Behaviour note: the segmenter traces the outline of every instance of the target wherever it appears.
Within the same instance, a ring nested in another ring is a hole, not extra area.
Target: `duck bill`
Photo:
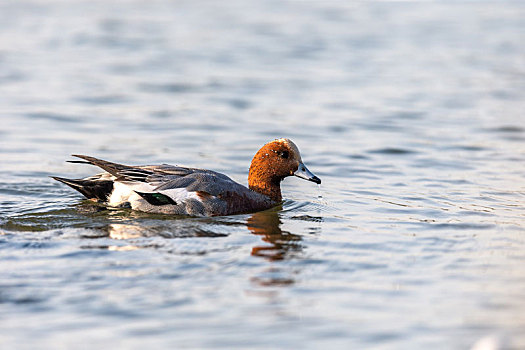
[[[321,184],[321,180],[316,176],[308,170],[308,169],[303,163],[299,163],[298,169],[292,174],[300,178],[306,179],[306,180],[314,182],[318,184]]]

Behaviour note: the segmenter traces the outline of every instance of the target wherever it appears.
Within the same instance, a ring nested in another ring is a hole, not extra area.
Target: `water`
[[[148,1],[20,1],[0,3],[0,155],[0,345],[4,349],[67,348],[216,348],[467,349],[479,341],[495,339],[504,349],[525,349],[525,212],[523,208],[525,196],[525,45],[525,5],[521,2],[434,2],[430,3],[251,1],[234,2]],[[262,144],[277,137],[289,137],[300,147],[306,166],[324,181],[319,191],[314,184],[293,177],[283,182],[284,205],[266,212],[228,217],[177,219],[118,210],[101,210],[47,176],[87,176],[97,171],[91,166],[65,163],[70,154],[80,153],[129,164],[173,163],[218,170],[245,184],[251,157]]]

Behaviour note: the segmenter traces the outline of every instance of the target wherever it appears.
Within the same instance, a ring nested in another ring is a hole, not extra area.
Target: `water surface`
[[[19,1],[0,3],[0,117],[0,314],[0,343],[5,349],[67,348],[272,348],[411,349],[432,348],[467,349],[484,337],[494,337],[507,349],[525,348],[525,213],[523,207],[525,196],[525,48],[523,42],[525,7],[521,2],[404,3],[243,1],[239,2],[143,1]],[[250,159],[261,145],[277,137],[290,137],[299,147],[307,167],[323,180],[320,191],[315,184],[292,177],[283,182],[283,206],[261,213],[213,218],[176,218],[117,210],[103,210],[47,176],[81,177],[95,173],[96,168],[63,162],[76,152],[128,164],[170,163],[214,169],[245,185]]]

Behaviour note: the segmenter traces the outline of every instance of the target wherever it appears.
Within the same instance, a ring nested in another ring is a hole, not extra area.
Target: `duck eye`
[[[289,152],[287,151],[283,151],[279,154],[283,159],[287,159],[289,156]]]

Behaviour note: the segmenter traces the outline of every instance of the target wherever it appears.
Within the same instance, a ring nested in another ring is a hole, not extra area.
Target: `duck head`
[[[249,188],[255,191],[263,194],[278,202],[282,200],[280,188],[280,183],[286,176],[295,176],[320,184],[321,180],[307,169],[303,162],[298,148],[290,139],[282,138],[270,142],[264,145],[255,155],[251,163],[248,180]]]

